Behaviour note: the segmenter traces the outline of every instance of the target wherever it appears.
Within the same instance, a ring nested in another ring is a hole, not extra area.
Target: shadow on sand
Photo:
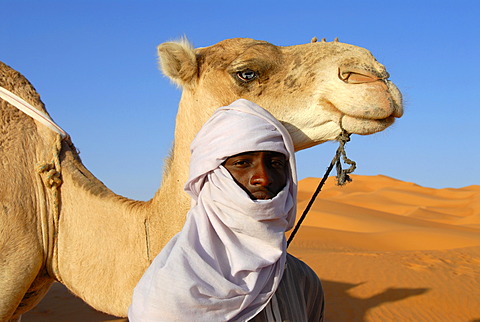
[[[421,288],[414,289],[400,288],[388,288],[384,292],[365,299],[355,297],[349,294],[349,290],[354,288],[364,283],[354,284],[331,281],[322,279],[322,284],[325,292],[326,302],[326,320],[338,322],[347,321],[359,322],[365,320],[366,313],[372,308],[376,307],[384,303],[398,301],[414,296],[426,293],[429,289]],[[96,311],[81,300],[73,295],[62,285],[55,282],[47,295],[38,306],[23,316],[22,321],[26,322],[30,321],[34,322],[51,321],[70,321],[74,322],[87,321],[95,322],[104,321],[128,321],[125,319],[119,318]]]
[[[399,301],[409,297],[424,294],[430,290],[426,288],[388,288],[383,292],[367,298],[358,298],[349,294],[349,290],[365,283],[352,284],[326,280],[322,279],[322,284],[324,289],[326,301],[326,321],[351,321],[356,322],[365,321],[366,313],[371,309],[385,303]]]

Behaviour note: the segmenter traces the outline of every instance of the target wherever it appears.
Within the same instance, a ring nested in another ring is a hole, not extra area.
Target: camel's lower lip
[[[366,119],[347,115],[343,115],[341,122],[341,128],[350,133],[362,135],[366,135],[371,134],[382,131],[394,123],[395,117],[391,116],[381,119]]]

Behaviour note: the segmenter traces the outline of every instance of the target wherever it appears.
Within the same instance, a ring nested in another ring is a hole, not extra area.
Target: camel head
[[[163,43],[158,48],[161,69],[171,80],[183,88],[183,92],[177,122],[186,122],[195,129],[194,133],[182,133],[181,139],[191,142],[197,131],[213,112],[217,108],[229,104],[240,97],[254,102],[268,110],[286,126],[292,136],[297,151],[329,140],[333,140],[344,130],[350,133],[365,135],[371,134],[384,130],[403,114],[402,99],[401,94],[395,85],[388,80],[389,75],[383,65],[376,61],[372,54],[366,49],[336,41],[332,42],[313,42],[305,44],[285,47],[276,46],[268,42],[242,38],[224,40],[210,47],[194,49],[186,40]]]

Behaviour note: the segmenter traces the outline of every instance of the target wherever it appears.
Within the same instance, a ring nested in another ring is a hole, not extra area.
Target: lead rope
[[[61,145],[62,139],[60,135],[57,135],[53,149],[53,160],[50,162],[39,162],[37,165],[37,171],[41,178],[45,186],[50,193],[47,192],[47,198],[49,202],[45,199],[46,205],[50,210],[49,223],[49,227],[53,220],[53,226],[48,230],[48,241],[45,261],[48,274],[60,282],[62,282],[59,271],[58,246],[58,232],[60,212],[60,187],[63,182],[61,174],[61,166],[59,156],[61,149]]]
[[[292,231],[287,242],[287,249],[290,244],[295,236],[305,218],[314,202],[317,196],[320,192],[324,185],[328,177],[334,166],[336,166],[337,176],[336,175],[338,185],[343,185],[347,183],[352,181],[349,175],[351,173],[356,169],[356,163],[348,158],[345,151],[345,144],[350,141],[350,134],[344,131],[335,139],[339,142],[339,146],[334,157],[331,162],[318,186],[311,198],[307,206],[303,212],[293,231]],[[344,163],[345,163],[351,166],[347,169],[342,169],[341,159],[342,158]]]

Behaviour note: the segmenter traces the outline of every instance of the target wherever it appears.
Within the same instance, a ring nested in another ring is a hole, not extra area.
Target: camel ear
[[[164,74],[170,78],[174,82],[180,86],[184,86],[192,83],[197,74],[197,64],[196,57],[193,46],[185,38],[177,42],[167,42],[159,45],[157,49],[158,51],[160,68]]]

